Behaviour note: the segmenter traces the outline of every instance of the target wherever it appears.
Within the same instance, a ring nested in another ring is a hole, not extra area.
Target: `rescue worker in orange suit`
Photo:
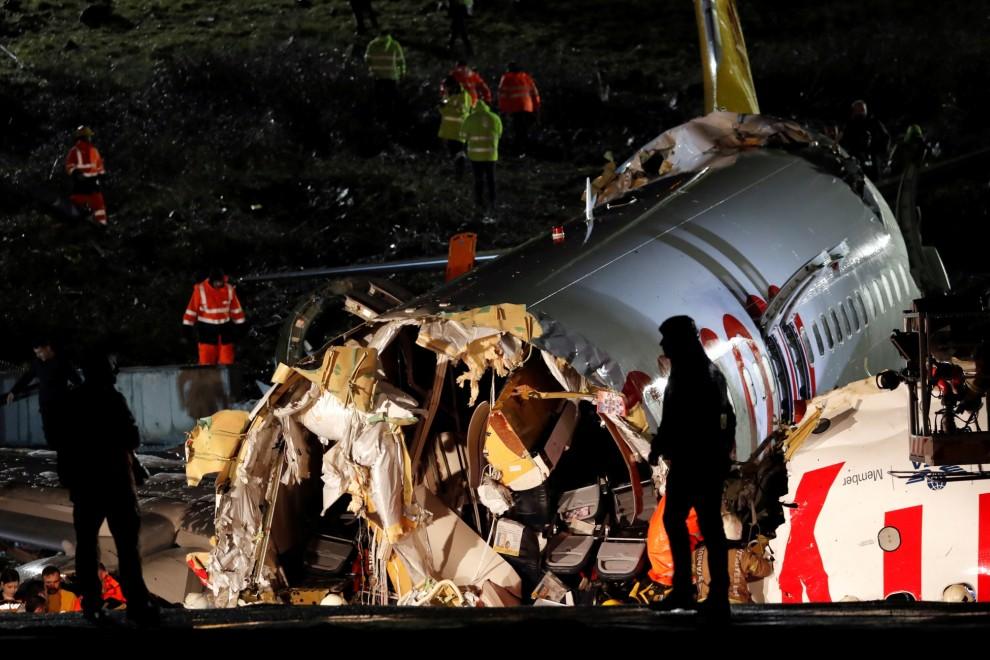
[[[652,581],[669,589],[673,583],[673,565],[669,539],[663,523],[663,515],[666,508],[666,497],[661,497],[650,519],[647,535],[647,552],[650,565],[648,576]],[[693,508],[689,513],[687,523],[689,533],[690,547],[693,552],[699,543],[703,541],[695,512]]]
[[[205,280],[194,285],[192,294],[183,318],[183,324],[193,335],[198,346],[199,365],[229,365],[234,363],[235,355],[234,342],[240,337],[239,326],[245,323],[245,315],[233,286],[227,282],[227,278],[221,269],[214,268]]]
[[[501,77],[498,88],[498,105],[501,115],[509,117],[512,127],[513,145],[516,151],[524,155],[529,145],[529,132],[540,109],[541,103],[539,92],[532,77],[527,73],[521,70],[518,64],[513,62],[508,65],[506,73]]]
[[[492,101],[492,94],[490,88],[478,72],[469,66],[465,60],[460,60],[448,75],[456,79],[469,94],[471,98],[472,107],[480,99],[490,105]]]
[[[98,575],[102,588],[102,599],[106,607],[115,608],[127,602],[119,582],[108,572],[104,564],[101,562],[98,567]]]
[[[662,455],[669,463],[665,497],[666,503],[663,521],[670,543],[674,568],[673,587],[669,595],[655,606],[662,610],[696,608],[690,540],[686,521],[691,507],[696,511],[700,530],[708,548],[711,576],[708,597],[699,609],[715,620],[729,617],[728,588],[728,551],[721,513],[722,496],[734,446],[735,418],[728,401],[726,380],[704,352],[694,320],[686,316],[675,316],[665,320],[659,329],[662,335],[660,345],[670,364],[670,375],[664,394],[661,422],[651,446],[650,461],[654,464]]]
[[[69,151],[65,163],[65,172],[71,177],[72,189],[70,200],[74,207],[91,216],[93,221],[102,226],[107,226],[108,220],[105,203],[101,189],[101,178],[105,173],[103,160],[99,152],[92,142],[94,131],[87,126],[80,126],[75,133],[76,142]]]

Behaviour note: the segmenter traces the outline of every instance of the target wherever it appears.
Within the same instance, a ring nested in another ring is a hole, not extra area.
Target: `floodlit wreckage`
[[[257,408],[242,437],[222,450],[222,423],[199,428],[190,439],[189,478],[224,466],[218,481],[217,546],[206,565],[217,606],[233,606],[245,591],[258,593],[302,583],[296,575],[350,571],[356,528],[366,528],[358,573],[365,572],[358,589],[363,602],[413,604],[426,603],[504,605],[520,603],[540,578],[539,539],[523,522],[574,530],[552,539],[546,552],[565,568],[580,570],[589,562],[592,542],[603,533],[602,475],[575,464],[572,478],[587,477],[585,487],[569,489],[561,504],[562,519],[551,513],[548,478],[558,465],[566,463],[578,434],[590,454],[614,452],[626,487],[613,489],[622,503],[616,512],[631,524],[644,509],[643,478],[640,467],[650,451],[643,405],[626,406],[627,398],[598,380],[585,377],[554,353],[572,353],[564,337],[546,333],[540,320],[518,305],[500,305],[454,313],[390,312],[352,333],[344,345],[327,348],[317,369],[278,367],[274,385]],[[597,555],[604,574],[630,578],[643,566],[645,540],[607,542]],[[355,514],[363,521],[348,533],[340,531]],[[226,429],[240,431],[247,419],[238,415]],[[236,461],[223,460],[236,447]],[[585,362],[591,373],[603,365]]]
[[[344,345],[327,348],[317,369],[278,367],[273,386],[248,420],[245,413],[220,413],[195,430],[188,444],[190,481],[220,468],[216,547],[204,563],[217,606],[232,606],[247,595],[264,601],[295,585],[293,592],[377,604],[514,605],[532,598],[546,602],[575,602],[566,580],[595,572],[601,581],[624,585],[643,573],[646,551],[646,523],[658,500],[645,461],[649,451],[649,434],[643,404],[632,391],[615,391],[596,378],[583,376],[551,351],[573,353],[564,336],[545,334],[540,320],[518,305],[501,305],[454,313],[392,312],[358,329]],[[333,577],[356,573],[361,576],[357,586]]]
[[[479,605],[595,603],[635,593],[647,566],[646,531],[664,481],[663,467],[652,475],[647,459],[665,382],[614,357],[617,347],[630,342],[619,331],[602,348],[567,330],[556,315],[510,303],[474,306],[435,300],[379,314],[296,366],[278,365],[271,388],[250,414],[228,411],[202,421],[187,441],[187,475],[193,485],[205,474],[219,471],[215,549],[193,558],[220,608],[258,601]],[[610,167],[595,184],[599,206],[658,179],[661,201],[700,175],[734,164],[741,153],[771,145],[811,143],[811,136],[796,125],[755,116],[715,113],[664,133],[617,171]],[[770,438],[760,445],[747,438],[745,478],[735,484],[736,501],[750,527],[757,516],[776,518],[760,527],[771,531],[784,517],[756,502],[765,499],[772,503],[786,491],[786,477],[769,496],[762,470],[774,468],[782,476],[781,434],[770,428]],[[656,372],[654,342],[650,342],[642,368]],[[585,244],[595,223],[589,219]]]

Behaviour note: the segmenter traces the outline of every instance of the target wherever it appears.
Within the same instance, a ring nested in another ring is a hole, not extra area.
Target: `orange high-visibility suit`
[[[65,163],[65,172],[72,177],[73,189],[70,200],[73,205],[81,209],[85,209],[92,213],[95,221],[102,225],[107,225],[108,219],[104,198],[99,189],[99,177],[105,174],[103,159],[95,146],[86,139],[79,139],[69,151]]]
[[[484,80],[477,71],[466,65],[459,65],[450,71],[449,75],[454,78],[460,83],[464,90],[468,92],[471,98],[472,106],[478,101],[479,97],[487,103],[490,104],[492,100],[492,94],[490,89]]]
[[[659,500],[658,505],[651,518],[648,529],[647,542],[648,555],[651,565],[649,572],[649,578],[655,582],[669,586],[673,585],[673,560],[668,537],[663,522],[663,513],[665,509],[665,497]],[[702,538],[695,510],[691,508],[687,521],[691,550],[693,551]]]
[[[233,286],[225,281],[220,287],[214,287],[208,278],[194,286],[191,298],[183,317],[183,325],[197,327],[198,341],[199,364],[204,365],[218,364],[228,365],[234,363],[235,352],[233,343],[234,333],[233,326],[245,323],[246,318]]]
[[[500,113],[507,114],[522,112],[533,113],[540,109],[541,101],[538,90],[532,78],[528,73],[520,71],[516,72],[509,71],[502,75],[498,89],[498,105]]]

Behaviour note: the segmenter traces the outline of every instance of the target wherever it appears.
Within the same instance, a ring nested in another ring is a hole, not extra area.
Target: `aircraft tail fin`
[[[705,98],[705,114],[720,110],[742,113],[760,113],[735,0],[694,0],[701,48]]]

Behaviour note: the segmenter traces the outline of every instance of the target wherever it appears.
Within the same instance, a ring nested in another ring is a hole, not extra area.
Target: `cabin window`
[[[904,285],[905,294],[910,295],[911,290],[910,281],[905,268],[903,264],[898,264],[898,268]]]
[[[815,337],[819,356],[822,357],[824,356],[824,346],[822,336],[817,322],[813,322],[812,327],[813,333]]]
[[[810,399],[809,375],[808,364],[804,349],[798,334],[793,324],[789,323],[782,326],[784,336],[786,340],[786,346],[794,364],[797,377],[797,388],[800,399]]]
[[[867,326],[869,323],[869,316],[861,294],[858,289],[854,294],[854,300],[857,305],[858,310],[863,322],[863,326]]]
[[[876,318],[877,312],[874,302],[869,290],[868,286],[864,285],[862,288],[862,294],[866,301],[869,314],[869,317]]]
[[[820,317],[820,323],[825,334],[826,341],[829,349],[834,349],[835,342],[834,341],[832,330],[825,315],[823,313]]]
[[[839,344],[844,341],[844,337],[840,325],[838,316],[834,308],[830,308],[831,319],[835,333],[836,338]]]
[[[896,275],[892,269],[888,272],[890,272],[890,278],[892,283],[896,301],[901,301],[901,295],[900,286]]]
[[[814,355],[810,341],[806,330],[803,325],[798,328],[798,333],[804,347],[805,353],[808,359],[813,361]]]
[[[895,303],[894,299],[892,295],[891,288],[890,284],[885,274],[881,274],[881,281],[883,286],[883,290],[886,295],[887,306],[893,309]]]
[[[859,318],[859,314],[854,303],[853,299],[851,297],[847,297],[846,303],[851,319],[853,326],[856,331],[860,330],[862,326]]]
[[[840,313],[839,316],[843,324],[844,335],[850,338],[853,332],[848,313],[842,301],[839,301],[838,305]]]
[[[877,306],[879,310],[879,314],[882,314],[886,312],[886,306],[877,280],[874,280],[872,283],[873,288]]]
[[[773,336],[768,335],[767,340],[767,349],[773,364],[772,372],[775,378],[775,392],[779,391],[781,394],[780,398],[782,407],[781,414],[783,419],[789,421],[792,419],[791,391],[787,375],[787,367],[777,341]]]

